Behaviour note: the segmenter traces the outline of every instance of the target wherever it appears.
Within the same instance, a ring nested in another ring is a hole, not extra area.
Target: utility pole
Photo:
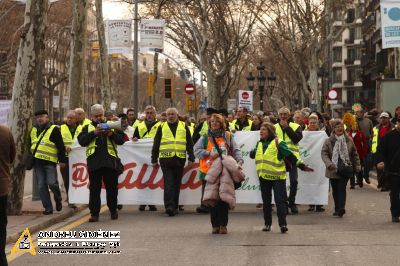
[[[135,112],[137,115],[139,111],[138,108],[138,97],[139,85],[138,64],[138,19],[139,21],[138,14],[138,0],[134,0],[134,35],[133,56],[133,85],[132,102]]]

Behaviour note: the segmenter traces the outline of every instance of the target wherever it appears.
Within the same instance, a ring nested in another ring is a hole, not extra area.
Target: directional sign
[[[328,99],[331,100],[337,100],[338,93],[335,89],[331,89],[328,93]]]
[[[195,89],[193,84],[189,83],[185,85],[185,92],[186,94],[190,94],[194,93]]]

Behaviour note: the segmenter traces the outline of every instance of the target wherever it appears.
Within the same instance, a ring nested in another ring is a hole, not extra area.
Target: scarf
[[[338,167],[338,162],[339,158],[341,159],[346,166],[350,165],[350,161],[345,135],[343,134],[340,136],[335,135],[336,139],[336,141],[333,150],[332,161],[335,165],[337,169]]]

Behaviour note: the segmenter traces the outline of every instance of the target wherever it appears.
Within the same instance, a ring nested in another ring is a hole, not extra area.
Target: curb
[[[7,235],[6,242],[7,245],[11,242],[16,242],[25,229],[28,227],[30,234],[32,235],[37,232],[43,229],[47,228],[68,218],[88,208],[88,206],[87,205],[83,205],[74,209],[70,209],[67,211],[54,215],[54,213],[51,217],[45,216],[39,217],[31,226],[28,222],[28,224],[24,224],[17,227],[16,231],[9,235]]]

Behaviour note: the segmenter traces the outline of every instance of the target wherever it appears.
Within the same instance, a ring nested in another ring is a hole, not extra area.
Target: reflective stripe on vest
[[[137,128],[139,131],[139,135],[141,139],[151,138],[155,139],[153,138],[155,137],[158,127],[162,124],[158,121],[154,124],[148,132],[147,127],[145,121],[141,121],[137,127]]]
[[[56,126],[52,125],[46,132],[41,141],[34,156],[36,158],[56,163],[58,162],[58,150],[55,144],[51,140],[50,142],[50,137],[53,130]],[[44,131],[44,129],[38,137],[37,134],[37,129],[38,128],[34,127],[31,132],[31,152],[33,153],[35,148],[38,141],[41,137]]]
[[[93,154],[94,154],[96,147],[96,139],[98,138],[94,138],[89,144],[86,148],[86,156],[87,158]],[[116,152],[114,149],[114,147],[110,139],[110,138],[107,137],[107,149],[109,154],[114,157],[117,157]],[[89,124],[88,127],[88,133],[89,133],[95,130],[95,127],[91,124]]]
[[[200,136],[205,136],[203,135],[207,134],[208,130],[208,122],[206,121],[204,121],[202,125],[202,127],[199,133]]]
[[[61,129],[61,133],[65,147],[68,148],[72,145],[77,136],[77,128],[74,135],[74,137],[72,137],[71,133],[67,124],[62,124],[60,128]],[[68,154],[66,151],[66,156],[68,156]]]
[[[248,126],[244,127],[243,127],[241,131],[251,131],[251,129],[253,121],[251,120],[247,120],[249,124]],[[235,129],[239,131],[240,130],[238,125],[237,124],[237,120],[235,119],[236,120],[232,121],[233,124]]]
[[[199,169],[200,171],[201,172],[206,174],[208,172],[209,168],[212,164],[215,159],[210,156],[205,156],[204,158],[199,161],[200,165]],[[229,148],[226,142],[224,137],[220,137],[215,139],[217,144],[221,149],[222,153],[226,155],[226,152]],[[210,152],[212,151],[216,153],[218,152],[214,146],[211,139],[208,136],[208,140],[206,149],[209,153]],[[230,139],[230,132],[226,132],[226,138],[229,143]]]
[[[275,126],[277,137],[281,140],[285,141],[285,142],[287,145],[289,150],[295,155],[298,160],[300,159],[299,146],[299,144],[294,144],[291,139],[287,136],[285,140],[284,132],[278,122]],[[301,126],[296,123],[290,122],[289,125],[292,130],[295,131]]]
[[[284,160],[278,160],[278,150],[274,142],[276,140],[272,140],[268,146],[265,152],[263,154],[263,143],[259,142],[257,147],[255,159],[256,161],[256,169],[259,177],[268,180],[286,180],[286,170]],[[282,140],[277,141],[280,143]]]
[[[162,136],[159,149],[159,158],[171,158],[175,156],[175,155],[180,158],[186,158],[186,132],[185,123],[181,121],[178,121],[178,125],[176,130],[175,137],[174,136],[168,124],[169,123],[163,123],[162,128]]]

